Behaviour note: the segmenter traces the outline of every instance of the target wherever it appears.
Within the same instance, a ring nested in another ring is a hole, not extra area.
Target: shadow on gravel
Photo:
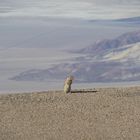
[[[96,90],[75,90],[71,91],[71,93],[95,93],[99,91]]]

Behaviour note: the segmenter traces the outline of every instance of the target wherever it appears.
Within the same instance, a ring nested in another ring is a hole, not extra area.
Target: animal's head
[[[67,80],[72,80],[73,82],[74,78],[73,76],[72,76],[68,76]]]

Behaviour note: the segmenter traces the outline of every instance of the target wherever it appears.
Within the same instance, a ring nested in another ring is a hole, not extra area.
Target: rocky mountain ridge
[[[133,81],[140,81],[140,31],[134,31],[136,32],[127,33],[120,36],[114,39],[110,39],[99,41],[95,43],[91,46],[78,51],[77,53],[81,53],[86,54],[86,55],[82,57],[78,57],[72,61],[74,62],[72,63],[68,63],[58,64],[48,69],[40,70],[32,70],[26,71],[17,75],[16,76],[11,78],[12,80],[25,81],[43,81],[51,79],[52,80],[60,79],[64,79],[67,75],[74,75],[74,76],[77,82],[112,82]]]

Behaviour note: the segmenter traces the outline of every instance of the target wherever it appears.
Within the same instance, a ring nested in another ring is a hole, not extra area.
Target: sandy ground
[[[0,140],[140,140],[140,87],[130,87],[128,88],[99,88],[92,90],[74,90],[72,94],[65,94],[61,91],[53,91],[47,92],[18,94],[4,95],[0,95]]]

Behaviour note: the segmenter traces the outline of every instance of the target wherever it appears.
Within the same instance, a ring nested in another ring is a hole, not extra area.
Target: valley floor
[[[140,139],[140,87],[136,87],[110,88],[97,88],[89,90],[88,89],[82,90],[73,90],[71,94],[64,94],[63,91],[49,91],[45,92],[31,93],[0,95],[0,139],[3,140],[136,140]]]

